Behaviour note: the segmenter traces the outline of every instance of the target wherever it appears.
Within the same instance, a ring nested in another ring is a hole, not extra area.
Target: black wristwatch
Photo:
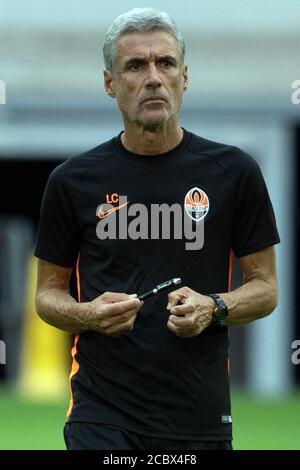
[[[212,325],[225,327],[227,325],[228,309],[226,304],[223,299],[222,300],[218,294],[206,294],[213,299],[216,305],[216,306],[213,313],[212,321]]]

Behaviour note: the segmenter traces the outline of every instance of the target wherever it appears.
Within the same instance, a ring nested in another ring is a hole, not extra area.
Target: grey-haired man
[[[75,334],[71,380],[72,397],[65,429],[67,449],[231,449],[232,436],[228,368],[228,326],[249,322],[270,314],[278,302],[274,245],[279,242],[273,210],[261,172],[253,159],[236,147],[207,140],[180,128],[178,114],[188,82],[187,67],[184,63],[185,42],[168,14],[149,9],[134,9],[116,19],[107,33],[104,45],[105,70],[104,83],[108,95],[115,98],[123,117],[124,129],[117,137],[62,164],[50,176],[43,201],[35,255],[39,258],[39,266],[36,307],[40,317],[52,325]],[[187,249],[185,232],[179,238],[174,225],[188,219],[196,231],[204,223],[205,240],[201,249]],[[141,301],[135,295],[151,290],[155,285],[174,277],[181,277],[186,285],[166,295],[160,294]],[[231,252],[237,256],[244,274],[244,285],[230,293]],[[162,217],[169,216],[150,237],[145,236],[155,207],[161,204]],[[122,220],[135,236],[112,235],[110,228]],[[72,271],[77,273],[77,289],[68,287]],[[148,215],[142,219],[137,213],[135,203],[142,205]]]

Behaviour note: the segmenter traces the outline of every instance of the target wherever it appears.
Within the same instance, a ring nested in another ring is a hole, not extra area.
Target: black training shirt
[[[78,267],[81,302],[91,301],[106,291],[142,294],[172,277],[181,277],[185,285],[203,294],[228,291],[231,248],[237,257],[248,255],[279,242],[273,210],[262,174],[256,162],[239,148],[209,141],[184,130],[184,137],[178,146],[167,153],[153,156],[137,155],[126,150],[119,136],[61,164],[51,173],[43,199],[35,255],[40,258],[64,267]],[[210,327],[194,338],[180,338],[168,329],[167,291],[158,295],[148,298],[139,312],[132,331],[118,337],[110,337],[91,331],[77,335],[71,383],[73,400],[68,420],[112,424],[146,435],[178,439],[221,440],[231,439],[231,429],[228,366],[228,328]],[[132,204],[143,204],[150,212],[153,205],[177,205],[182,212],[182,218],[188,218],[194,227],[201,222],[191,218],[197,209],[204,224],[204,244],[200,250],[186,249],[186,237],[172,236],[175,216],[170,218],[170,239],[162,237],[162,227],[157,230],[152,239],[144,235],[151,225],[150,214],[148,224],[134,225],[143,234],[135,239],[119,235],[118,229],[112,238],[100,239],[97,235],[97,224],[110,221],[117,222],[128,211],[127,225],[139,216],[130,214]],[[121,207],[119,196],[126,197],[128,202]]]

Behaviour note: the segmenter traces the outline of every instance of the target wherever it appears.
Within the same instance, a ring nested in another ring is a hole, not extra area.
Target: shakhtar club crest
[[[187,192],[185,196],[184,202],[184,206],[187,213],[189,217],[193,220],[197,222],[201,220],[205,217],[209,210],[209,199],[206,193],[201,189],[197,187],[194,187]]]

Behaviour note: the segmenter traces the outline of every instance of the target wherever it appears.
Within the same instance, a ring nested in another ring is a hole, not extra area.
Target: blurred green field
[[[252,396],[234,392],[232,396],[232,411],[234,427],[234,439],[233,443],[235,449],[281,449],[300,450],[300,394],[294,394],[279,400],[267,400],[257,399]],[[56,404],[46,403],[34,403],[24,400],[13,393],[0,389],[0,449],[12,450],[35,449],[64,449],[62,433],[67,403]]]

